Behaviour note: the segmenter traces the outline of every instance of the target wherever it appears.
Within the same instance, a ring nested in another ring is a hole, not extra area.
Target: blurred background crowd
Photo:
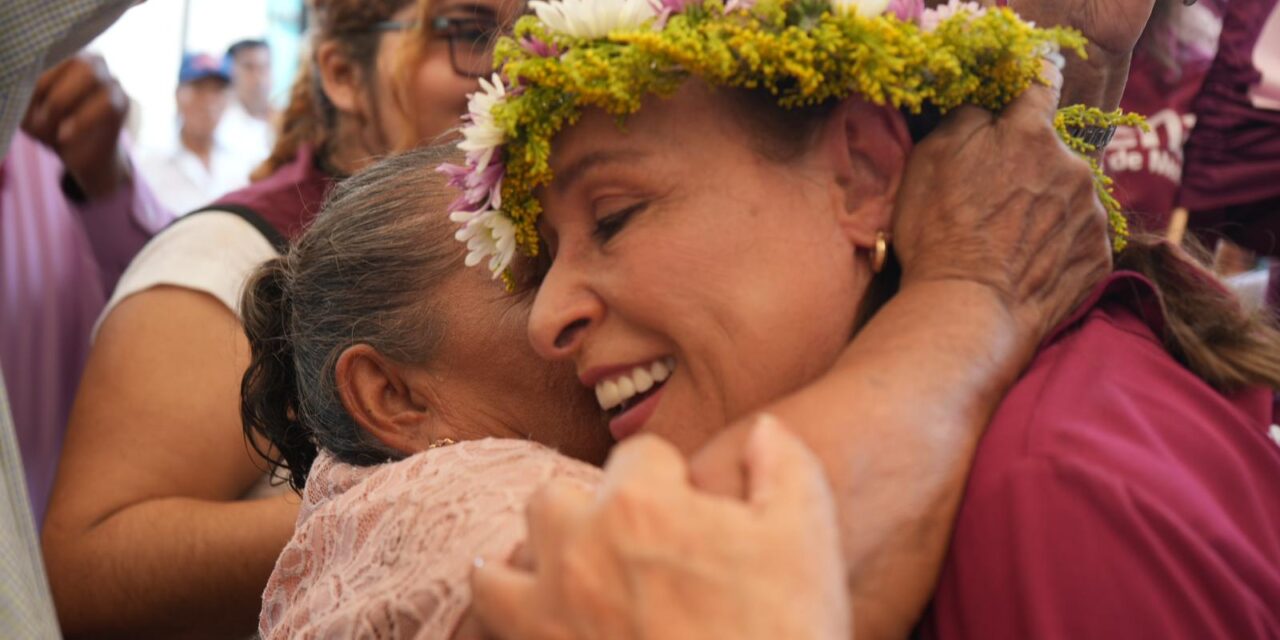
[[[141,172],[154,183],[168,185],[156,193],[164,205],[177,212],[186,212],[247,184],[250,171],[267,156],[274,140],[273,119],[286,102],[288,89],[296,72],[308,13],[303,0],[188,0],[184,2],[147,2],[133,9],[87,47],[88,52],[100,56],[130,99],[127,134],[132,139]]]

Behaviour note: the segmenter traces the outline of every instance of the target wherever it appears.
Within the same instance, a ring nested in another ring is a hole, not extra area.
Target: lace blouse
[[[506,558],[525,537],[524,507],[534,491],[553,478],[567,478],[594,487],[602,471],[525,440],[489,439],[459,443],[420,453],[404,460],[371,467],[349,466],[322,452],[310,473],[295,534],[281,554],[265,590],[259,628],[262,638],[447,638],[456,630],[470,604],[469,575],[476,556]]]

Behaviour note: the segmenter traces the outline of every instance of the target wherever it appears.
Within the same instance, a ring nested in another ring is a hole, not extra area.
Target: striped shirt
[[[8,0],[0,3],[0,159],[0,198],[9,199],[9,191],[3,188],[10,158],[9,143],[25,110],[39,73],[100,32],[135,0]],[[0,375],[0,574],[0,638],[55,638],[60,636],[43,567],[23,473],[24,467],[2,375]],[[27,303],[42,282],[54,287],[61,282],[26,269],[39,263],[39,255],[45,248],[52,257],[69,247],[56,243],[49,247],[30,245],[45,236],[35,230],[52,227],[51,223],[38,221],[15,227],[15,232],[31,231],[22,236],[9,232],[8,224],[40,212],[14,209],[0,201],[0,343],[7,346],[17,332],[7,323],[23,314],[39,320],[49,309],[19,310],[13,305]],[[20,334],[51,332],[60,324],[24,328]],[[107,249],[126,238],[122,235],[109,237],[94,245]],[[94,223],[110,219],[109,212],[92,217]],[[62,261],[58,258],[46,258],[48,265]],[[24,191],[24,187],[12,187],[15,194]],[[57,211],[45,212],[58,219]]]
[[[105,200],[79,205],[69,201],[59,186],[65,170],[55,154],[19,131],[0,167],[0,364],[10,395],[14,423],[26,468],[27,485],[37,522],[41,521],[54,475],[69,410],[87,355],[93,326],[119,276],[148,239],[172,219],[141,180],[124,187]]]
[[[13,428],[9,421],[8,404],[2,379],[0,379],[0,604],[0,638],[58,638],[59,633],[45,573],[41,561],[41,554],[28,502]]]
[[[10,138],[26,109],[39,74],[79,49],[118,18],[120,14],[139,0],[4,0],[0,5],[0,157],[5,154]]]

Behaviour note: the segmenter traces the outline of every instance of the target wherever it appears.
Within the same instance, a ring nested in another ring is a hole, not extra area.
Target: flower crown
[[[1084,57],[1085,38],[1071,29],[1035,27],[1006,8],[983,8],[976,3],[956,1],[928,10],[920,0],[536,0],[529,3],[536,15],[521,17],[512,36],[498,40],[495,57],[498,71],[470,96],[458,147],[465,152],[465,165],[442,165],[440,169],[462,193],[449,208],[451,219],[462,226],[455,237],[467,245],[466,266],[474,266],[488,258],[488,270],[512,287],[510,267],[517,249],[531,257],[540,251],[536,222],[542,210],[534,189],[552,182],[549,157],[554,134],[577,121],[584,107],[595,107],[620,118],[637,112],[645,95],[670,96],[691,76],[714,86],[769,91],[783,108],[808,107],[856,93],[870,102],[919,114],[926,105],[944,112],[967,103],[998,111],[1040,79],[1041,58],[1067,48]],[[1054,125],[1070,147],[1086,156],[1097,149],[1067,133],[1068,128],[1142,123],[1139,117],[1075,106],[1060,110]],[[1123,249],[1128,228],[1099,164],[1091,157],[1098,192],[1111,217],[1114,250]]]

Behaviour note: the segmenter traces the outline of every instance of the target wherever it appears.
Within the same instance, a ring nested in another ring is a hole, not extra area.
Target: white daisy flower
[[[468,95],[468,109],[469,123],[461,129],[464,140],[458,144],[458,148],[467,152],[469,161],[474,158],[475,171],[483,171],[488,165],[496,151],[505,141],[504,131],[495,124],[492,113],[493,107],[505,99],[506,95],[505,87],[499,75],[494,73],[491,81],[481,78],[479,82],[482,90]]]
[[[505,271],[514,258],[516,248],[515,225],[498,210],[490,210],[462,215],[466,212],[456,212],[450,216],[455,221],[465,220],[465,226],[456,233],[456,239],[466,243],[468,251],[465,261],[466,267],[474,267],[489,256],[488,267],[495,279]]]
[[[586,39],[601,39],[611,32],[638,28],[659,15],[658,8],[649,0],[533,0],[527,4],[548,28],[557,33],[571,37]]]
[[[986,14],[986,9],[976,2],[965,0],[951,0],[948,4],[938,6],[934,9],[926,9],[921,18],[921,28],[926,32],[933,32],[944,21],[961,14],[968,14],[973,18],[981,17]]]
[[[830,0],[832,8],[840,11],[855,12],[860,15],[867,17],[872,17],[882,15],[887,9],[892,0]]]

